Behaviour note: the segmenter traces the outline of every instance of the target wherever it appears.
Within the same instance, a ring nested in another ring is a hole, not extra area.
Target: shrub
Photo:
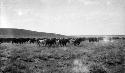
[[[90,66],[89,69],[90,73],[107,73],[107,71],[101,66],[94,64]]]

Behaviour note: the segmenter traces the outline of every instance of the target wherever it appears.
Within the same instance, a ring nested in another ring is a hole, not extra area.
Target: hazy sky
[[[117,35],[121,34],[122,35],[124,34],[125,36],[125,0],[0,0],[0,27],[3,28],[15,28],[26,29],[36,31],[44,32],[57,33],[67,35]]]

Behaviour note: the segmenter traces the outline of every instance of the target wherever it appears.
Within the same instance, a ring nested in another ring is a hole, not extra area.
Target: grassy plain
[[[68,45],[64,47],[58,47],[60,46],[52,47],[45,47],[39,46],[36,44],[27,44],[29,43],[22,44],[18,44],[4,43],[0,44],[0,73],[125,73],[125,40],[115,40],[117,41],[109,42],[102,42],[96,43],[83,42],[78,46]]]

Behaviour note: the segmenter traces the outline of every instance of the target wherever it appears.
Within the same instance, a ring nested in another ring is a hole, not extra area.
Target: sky
[[[31,30],[41,32],[55,33],[59,34],[68,35],[125,35],[125,0],[0,0],[0,28],[14,28]]]

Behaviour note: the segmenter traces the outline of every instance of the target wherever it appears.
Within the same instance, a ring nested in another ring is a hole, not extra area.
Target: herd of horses
[[[51,47],[52,46],[66,46],[68,44],[73,44],[75,46],[81,45],[79,44],[84,41],[91,42],[97,42],[104,41],[102,40],[106,37],[91,37],[85,38],[87,37],[83,37],[81,38],[0,38],[0,44],[3,43],[7,43],[18,44],[31,43],[29,44],[33,43],[37,43],[39,45]],[[108,38],[109,42],[110,41],[113,39],[113,40],[116,39],[121,39],[117,37],[114,38]]]

